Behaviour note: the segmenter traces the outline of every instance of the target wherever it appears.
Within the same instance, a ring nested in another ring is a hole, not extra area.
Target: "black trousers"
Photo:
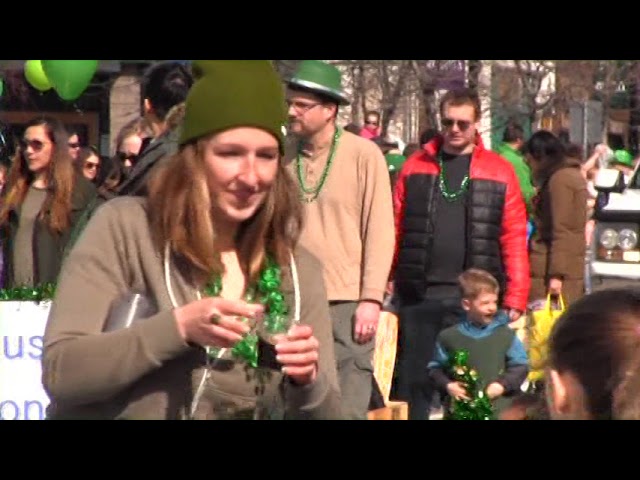
[[[409,420],[428,420],[431,406],[431,401],[434,395],[434,387],[428,378],[427,365],[433,358],[437,336],[441,330],[459,322],[463,313],[460,297],[449,297],[440,299],[426,299],[420,303],[404,306],[400,309],[399,318],[398,353],[396,365],[394,397],[409,403]]]

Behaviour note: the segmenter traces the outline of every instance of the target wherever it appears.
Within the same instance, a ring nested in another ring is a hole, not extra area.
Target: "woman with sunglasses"
[[[380,123],[380,113],[375,111],[368,111],[365,116],[365,123],[364,127],[360,130],[360,136],[372,140],[380,136],[381,132]]]
[[[145,118],[136,118],[123,126],[116,138],[116,154],[110,160],[111,167],[105,177],[105,180],[99,186],[98,190],[101,200],[107,200],[116,196],[119,187],[128,177],[147,141],[149,137],[148,132],[148,126]]]
[[[27,124],[8,175],[7,183],[0,202],[0,235],[4,257],[3,286],[7,288],[18,286],[37,286],[47,283],[56,282],[63,258],[63,252],[75,223],[84,209],[95,196],[95,188],[74,169],[68,147],[68,136],[63,126],[56,119],[46,118],[36,118]]]
[[[98,151],[92,147],[82,147],[77,158],[77,165],[83,176],[93,184],[98,184],[98,174],[102,166],[101,163],[101,158]]]
[[[198,61],[193,63],[196,82],[187,99],[178,151],[152,175],[148,195],[119,197],[104,203],[96,212],[65,263],[44,338],[43,385],[52,401],[48,412],[49,418],[134,419],[179,419],[284,418],[311,419],[341,418],[341,406],[328,304],[319,261],[297,245],[303,215],[297,189],[282,160],[284,140],[280,126],[287,120],[281,79],[269,61]],[[129,324],[115,317],[121,297],[141,291],[153,306]],[[273,320],[291,319],[291,326],[272,338],[276,346],[259,341],[251,328]]]

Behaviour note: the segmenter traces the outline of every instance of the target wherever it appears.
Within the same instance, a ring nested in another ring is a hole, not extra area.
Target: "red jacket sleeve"
[[[392,265],[389,277],[390,281],[394,279],[398,256],[400,247],[402,219],[403,219],[405,203],[405,180],[408,175],[408,170],[409,162],[407,161],[403,166],[396,180],[393,191],[393,203],[396,240]]]
[[[507,175],[507,187],[502,224],[502,233],[500,239],[501,249],[506,276],[506,289],[503,302],[505,307],[516,309],[525,312],[527,304],[530,286],[530,273],[526,229],[527,220],[526,209],[517,178],[513,168],[509,168]]]

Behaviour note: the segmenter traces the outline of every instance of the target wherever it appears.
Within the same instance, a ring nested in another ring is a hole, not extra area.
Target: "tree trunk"
[[[480,75],[482,67],[482,62],[479,60],[468,60],[467,87],[478,93]]]
[[[394,115],[399,101],[403,93],[409,75],[411,71],[411,65],[409,61],[402,60],[397,67],[397,78],[395,83],[390,81],[390,73],[387,67],[386,61],[382,61],[381,70],[382,76],[381,80],[382,92],[382,112],[381,135],[383,138],[387,136],[388,128],[391,121]]]
[[[361,97],[363,96],[363,92],[359,87],[361,84],[360,78],[363,73],[361,68],[358,63],[353,62],[349,67],[353,88],[353,95],[351,107],[351,122],[360,125],[360,107]]]
[[[422,107],[421,121],[419,123],[419,133],[429,128],[438,128],[438,118],[437,114],[438,106],[436,105],[435,90],[435,81],[432,70],[426,64],[426,62],[420,62],[413,59],[412,64],[414,72],[418,81],[418,85],[420,94],[420,100]]]
[[[367,96],[366,79],[367,71],[366,66],[364,61],[357,61],[357,66],[359,73],[357,87],[361,96],[360,99],[360,106],[362,114],[363,122],[364,122],[366,114],[368,110],[367,101]]]
[[[273,62],[276,69],[284,79],[289,78],[295,71],[297,67],[301,60],[274,60]]]

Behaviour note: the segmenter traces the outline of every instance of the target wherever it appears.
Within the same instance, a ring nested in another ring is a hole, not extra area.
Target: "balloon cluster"
[[[458,350],[453,353],[449,366],[451,378],[455,381],[462,383],[465,387],[469,400],[460,400],[452,399],[451,409],[444,415],[443,419],[448,420],[491,420],[495,419],[495,413],[491,401],[484,390],[476,371],[468,365],[468,352],[465,350]]]
[[[76,100],[85,90],[89,85],[97,69],[98,64],[98,60],[27,60],[24,68],[25,78],[32,87],[42,92],[48,91],[53,88],[62,99],[69,101]]]

